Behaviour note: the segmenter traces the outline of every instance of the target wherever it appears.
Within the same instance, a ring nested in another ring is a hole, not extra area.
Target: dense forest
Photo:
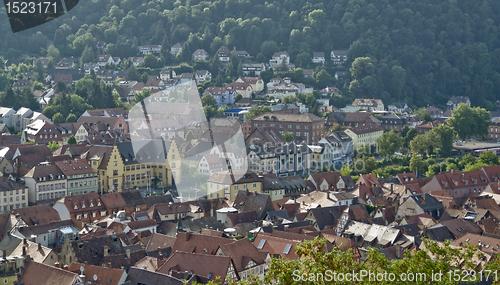
[[[136,56],[139,45],[160,44],[168,48],[177,42],[183,42],[183,52],[175,59],[169,58],[168,52],[163,52],[165,65],[178,60],[190,61],[192,52],[201,47],[212,55],[224,43],[231,49],[246,50],[258,61],[267,62],[274,51],[287,50],[297,67],[314,68],[310,60],[314,51],[322,51],[326,54],[335,49],[349,49],[348,71],[355,58],[366,58],[354,72],[348,74],[344,80],[336,83],[344,96],[382,98],[384,102],[405,101],[412,105],[422,106],[428,104],[443,105],[450,96],[469,96],[473,104],[492,109],[500,91],[500,0],[458,0],[440,1],[380,0],[376,1],[354,0],[307,0],[279,0],[273,1],[251,0],[219,0],[215,1],[177,0],[136,1],[132,0],[84,0],[68,14],[39,27],[15,34],[11,33],[4,9],[0,23],[0,56],[7,58],[30,56],[46,56],[48,43],[52,42],[63,56],[81,56],[86,46],[94,46],[98,39],[109,44],[104,52],[121,57]],[[330,74],[337,69],[329,67]]]

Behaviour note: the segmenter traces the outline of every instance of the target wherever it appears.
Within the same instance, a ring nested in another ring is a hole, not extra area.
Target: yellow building
[[[121,191],[138,187],[144,187],[163,188],[171,186],[173,177],[181,179],[181,159],[179,151],[175,142],[173,141],[164,142],[158,141],[162,145],[159,152],[157,146],[146,145],[137,152],[137,157],[131,142],[118,143],[113,146],[93,146],[85,155],[91,166],[99,172],[99,190],[103,189],[104,192],[115,191]]]
[[[231,171],[228,170],[215,173],[207,180],[207,199],[216,198],[220,198],[224,197],[232,201],[234,201],[238,192],[238,191],[242,190],[252,192],[262,193],[263,179],[253,172],[247,172],[243,170],[234,170],[232,175],[236,178],[242,177],[236,181],[234,183],[230,172]]]
[[[378,149],[376,141],[383,134],[383,130],[381,127],[375,125],[365,126],[349,128],[344,132],[352,139],[353,149],[358,152],[360,151],[360,146],[375,146],[377,151]]]

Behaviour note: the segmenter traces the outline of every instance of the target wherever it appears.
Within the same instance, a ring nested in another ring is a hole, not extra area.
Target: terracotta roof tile
[[[191,272],[198,275],[206,277],[210,280],[215,280],[219,276],[223,282],[224,281],[232,263],[232,262],[230,257],[188,253],[177,250],[158,271],[159,273],[168,274],[171,269],[178,272]]]
[[[80,280],[77,274],[69,271],[39,263],[34,261],[30,261],[27,265],[22,275],[21,279],[19,283],[26,285],[51,285],[55,284],[62,285],[70,285],[74,284],[76,280]]]
[[[122,277],[127,275],[124,269],[113,269],[92,265],[87,265],[79,263],[74,263],[69,266],[69,271],[73,272],[79,275],[81,272],[79,268],[83,266],[84,270],[83,273],[86,277],[86,281],[94,281],[93,276],[97,276],[97,280],[91,284],[102,284],[116,285],[120,284]]]

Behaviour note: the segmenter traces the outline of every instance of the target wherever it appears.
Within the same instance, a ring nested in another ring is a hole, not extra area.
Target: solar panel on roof
[[[283,252],[284,254],[288,254],[292,246],[291,244],[287,244]]]

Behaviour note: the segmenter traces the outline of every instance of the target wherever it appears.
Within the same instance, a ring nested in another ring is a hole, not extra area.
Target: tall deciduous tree
[[[481,138],[488,134],[488,128],[491,122],[491,119],[488,112],[483,108],[476,107],[472,108],[465,103],[461,103],[456,110],[452,111],[452,117],[448,119],[448,123],[453,126],[457,133],[460,138],[464,140],[468,138],[474,137]]]
[[[379,153],[381,156],[388,157],[392,155],[397,151],[400,150],[403,145],[403,139],[400,134],[396,132],[393,130],[389,131],[391,132],[384,133],[375,141],[377,142],[379,149]]]
[[[453,147],[453,143],[455,139],[455,132],[453,128],[449,126],[445,125],[441,125],[432,129],[430,132],[430,136],[431,140],[435,142],[438,154],[442,157],[446,157],[450,155]]]
[[[410,160],[410,171],[415,172],[416,172],[420,175],[421,174],[425,171],[425,164],[421,156],[414,154],[413,154]]]

